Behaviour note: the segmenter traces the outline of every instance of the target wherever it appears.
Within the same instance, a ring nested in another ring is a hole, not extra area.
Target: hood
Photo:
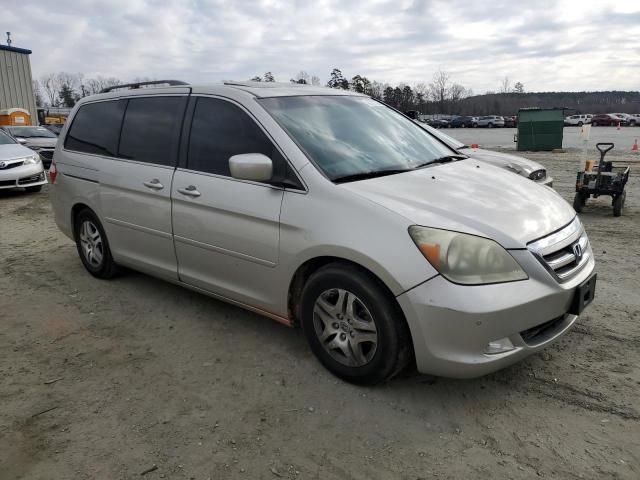
[[[505,248],[524,248],[527,243],[553,232],[569,223],[576,216],[573,208],[553,190],[499,168],[470,159],[438,165],[404,173],[343,184],[339,186],[349,190],[403,216],[418,225],[464,232],[494,239]]]
[[[521,175],[527,176],[536,170],[545,169],[545,167],[536,162],[520,156],[504,153],[476,148],[467,147],[459,150],[462,153],[471,157],[491,164],[501,168],[505,168]]]
[[[25,145],[32,147],[46,147],[55,148],[57,142],[57,138],[35,137],[22,137],[25,141]]]
[[[0,147],[0,161],[12,160],[18,158],[22,158],[35,154],[32,150],[19,144],[2,144]]]

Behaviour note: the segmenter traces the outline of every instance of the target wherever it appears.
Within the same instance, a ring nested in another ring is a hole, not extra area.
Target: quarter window
[[[128,101],[121,134],[118,156],[122,158],[144,162],[170,166],[174,165],[177,154],[180,128],[182,121],[186,99],[186,97],[155,97],[133,98]]]
[[[74,151],[110,156],[115,156],[117,148],[119,134],[126,101],[106,101],[87,104],[81,107],[76,114],[70,129],[65,139],[65,148]]]
[[[279,153],[270,140],[251,117],[237,106],[227,101],[211,98],[199,98],[196,104],[191,127],[188,156],[188,169],[231,177],[229,167],[229,158],[234,155],[248,153],[261,153],[274,160],[274,174],[283,166],[284,162]]]

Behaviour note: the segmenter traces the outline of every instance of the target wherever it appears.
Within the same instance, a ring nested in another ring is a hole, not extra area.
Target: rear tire
[[[35,186],[25,187],[26,192],[32,193],[36,193],[41,191],[42,189],[42,185],[39,185]]]
[[[402,312],[390,294],[379,281],[363,270],[355,266],[342,263],[331,263],[311,275],[303,290],[301,298],[301,324],[310,347],[320,362],[332,373],[338,377],[352,383],[372,385],[388,380],[404,369],[412,358],[412,351],[410,333]]]
[[[493,128],[494,126],[494,124],[493,123],[489,123],[488,126],[488,128]]]
[[[623,192],[620,194],[614,199],[613,204],[613,214],[616,218],[622,215],[622,213],[626,197],[626,192]]]
[[[596,122],[592,122],[592,126],[598,126],[598,123]]]
[[[85,208],[78,213],[74,222],[74,231],[78,253],[83,264],[89,273],[97,278],[106,279],[110,279],[116,276],[120,269],[113,259],[105,232],[98,218],[92,210]]]
[[[583,126],[583,122],[581,121],[579,121],[577,125],[578,127],[582,127]]]

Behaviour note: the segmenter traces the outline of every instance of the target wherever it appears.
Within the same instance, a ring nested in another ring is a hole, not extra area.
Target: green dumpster
[[[547,109],[535,108],[524,108],[519,110],[518,115],[517,151],[549,151],[562,148],[564,121],[564,109],[560,108]]]

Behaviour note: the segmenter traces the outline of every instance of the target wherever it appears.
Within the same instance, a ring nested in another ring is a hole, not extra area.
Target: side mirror
[[[16,140],[21,144],[25,144],[26,142],[25,138],[20,137],[16,137]]]
[[[229,158],[230,173],[233,178],[262,182],[271,180],[273,172],[273,164],[271,159],[265,155],[260,153],[249,153],[236,155]]]

